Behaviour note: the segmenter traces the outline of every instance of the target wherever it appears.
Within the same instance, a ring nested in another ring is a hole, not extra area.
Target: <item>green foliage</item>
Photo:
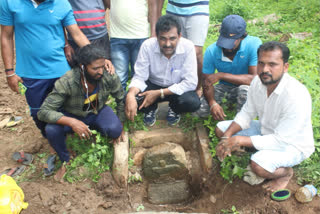
[[[222,214],[238,214],[241,212],[237,211],[237,210],[235,206],[233,205],[230,210],[221,209],[223,210],[221,210]]]
[[[145,208],[141,203],[137,208],[136,210],[137,212],[142,211],[144,211]]]
[[[113,146],[109,143],[110,139],[102,136],[98,131],[92,130],[93,135],[90,140],[82,140],[77,136],[69,136],[67,140],[67,144],[77,155],[74,159],[70,160],[70,165],[67,165],[67,172],[65,176],[66,180],[71,183],[82,180],[86,178],[89,178],[96,182],[100,179],[100,174],[110,169],[113,159]]]
[[[226,15],[234,14],[242,16],[244,19],[248,19],[253,17],[255,6],[254,8],[254,4],[251,4],[250,1],[238,0],[225,0],[222,9],[221,13],[217,14],[216,17],[219,21],[222,21],[224,17],[228,16]]]
[[[240,156],[236,155],[232,155],[231,157],[226,157],[220,164],[220,175],[226,180],[230,182],[232,182],[235,177],[242,178],[244,173],[246,170],[245,169],[249,163],[250,157],[250,155],[251,154],[247,153]],[[215,132],[214,132],[216,125],[218,122],[213,120],[212,116],[209,116],[203,123],[205,127],[207,127],[209,131],[209,138],[211,139],[210,146],[210,151],[212,155],[212,157],[216,157],[216,152],[215,148],[219,142],[219,139],[215,136]],[[227,104],[227,100],[223,98],[222,105],[223,109],[227,116],[226,120],[230,120],[234,118],[236,112],[233,107],[230,108]]]
[[[201,119],[199,117],[195,117],[190,114],[192,113],[187,113],[183,115],[179,124],[179,127],[182,128],[183,132],[188,132],[192,130],[197,126],[195,125],[201,122]]]
[[[144,114],[140,112],[139,111],[137,115],[134,120],[135,121],[126,120],[124,125],[124,129],[125,131],[129,131],[131,132],[135,130],[141,130],[148,131],[147,127],[144,124],[143,120]]]
[[[314,153],[310,158],[306,160],[300,165],[295,168],[296,175],[298,184],[302,185],[307,184],[313,184],[318,190],[320,187],[320,162],[319,151],[318,153]]]
[[[132,183],[142,182],[142,177],[140,176],[131,175],[130,177],[129,175],[128,182],[129,183],[133,184]]]

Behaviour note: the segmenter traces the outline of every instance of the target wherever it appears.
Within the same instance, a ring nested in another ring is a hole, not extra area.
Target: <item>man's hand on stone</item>
[[[160,95],[160,91],[158,90],[149,90],[151,91],[146,91],[142,93],[139,94],[139,96],[145,96],[145,97],[142,104],[139,106],[139,110],[140,110],[144,107],[147,107],[153,104]]]
[[[218,120],[220,121],[224,120],[224,119],[226,116],[224,112],[222,107],[217,103],[213,104],[210,108],[210,112],[214,120]]]
[[[137,109],[138,105],[134,95],[130,95],[128,92],[126,99],[125,111],[126,115],[129,120],[134,121],[134,118],[137,114]]]
[[[92,135],[91,131],[87,125],[81,121],[76,119],[73,119],[71,123],[71,127],[73,131],[79,135],[80,139],[90,139],[91,134]]]
[[[105,68],[109,74],[113,75],[115,73],[115,69],[113,65],[110,60],[105,59]]]
[[[8,84],[12,91],[17,92],[15,93],[19,93],[19,87],[18,83],[20,82],[23,83],[23,81],[18,75],[14,75],[14,76],[7,77],[7,80]]]

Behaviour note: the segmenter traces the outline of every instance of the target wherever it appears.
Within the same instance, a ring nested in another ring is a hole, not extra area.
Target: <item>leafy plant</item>
[[[146,208],[141,204],[137,207],[136,211],[139,212],[141,210],[142,211]]]
[[[140,176],[131,175],[130,177],[129,175],[128,182],[129,183],[143,182],[142,181],[142,177]]]
[[[109,143],[109,139],[103,136],[99,132],[92,130],[93,137],[89,140],[82,140],[77,136],[70,136],[67,140],[67,145],[71,147],[71,149],[77,153],[77,157],[70,161],[70,165],[67,165],[67,172],[65,176],[66,180],[71,183],[87,178],[89,178],[96,182],[100,179],[100,174],[110,169],[113,159],[113,146]]]
[[[147,127],[144,125],[143,118],[144,117],[143,113],[139,112],[138,113],[136,117],[135,117],[134,121],[126,120],[124,125],[124,129],[125,131],[129,131],[131,132],[135,130],[141,130],[148,131]]]
[[[227,210],[223,209],[220,211],[224,214],[238,214],[241,212],[237,211],[237,210],[235,206],[233,205],[230,210]]]
[[[179,126],[184,132],[188,132],[192,130],[196,127],[196,124],[201,122],[201,119],[198,117],[192,116],[191,113],[188,113],[184,114],[180,121]]]

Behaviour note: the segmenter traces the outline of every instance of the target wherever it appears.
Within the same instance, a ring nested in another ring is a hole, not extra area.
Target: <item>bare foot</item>
[[[54,180],[58,182],[61,182],[62,184],[63,180],[63,179],[66,173],[66,168],[64,164],[61,166],[61,167],[56,173],[54,177]]]
[[[286,188],[286,187],[288,184],[293,175],[293,170],[292,168],[288,168],[289,171],[288,174],[282,177],[277,178],[273,179],[267,183],[263,185],[263,189],[264,187],[267,191],[272,192],[282,189]]]

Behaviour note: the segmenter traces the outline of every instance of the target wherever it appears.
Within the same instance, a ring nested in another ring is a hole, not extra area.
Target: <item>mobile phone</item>
[[[24,95],[26,93],[27,89],[27,88],[23,83],[19,82],[18,85],[19,89],[19,93],[22,95]]]
[[[145,96],[136,96],[136,100],[138,105],[138,107],[143,103]]]

